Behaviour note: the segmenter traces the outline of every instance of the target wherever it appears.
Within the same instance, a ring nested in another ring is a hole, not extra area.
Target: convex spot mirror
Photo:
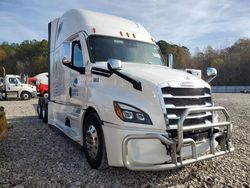
[[[113,59],[108,59],[107,62],[107,66],[109,70],[120,70],[122,68],[122,64],[121,60]]]
[[[61,60],[63,64],[67,64],[67,65],[71,64],[71,53],[72,43],[70,42],[63,42],[62,46],[60,50],[61,52],[60,51],[61,56]]]
[[[217,75],[217,70],[215,68],[209,67],[207,69],[207,78],[208,76],[207,81],[208,83],[212,81]]]

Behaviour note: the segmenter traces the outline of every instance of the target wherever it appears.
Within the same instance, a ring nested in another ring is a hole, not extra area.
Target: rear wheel
[[[48,113],[47,102],[46,104],[45,100],[43,100],[42,107],[42,117],[44,122],[47,123],[48,119]]]
[[[96,113],[91,113],[86,119],[84,125],[83,135],[84,143],[84,148],[86,157],[88,162],[92,168],[97,169],[104,169],[108,167],[106,152],[104,138],[101,121]]]
[[[29,92],[25,91],[24,90],[21,94],[21,99],[24,100],[29,100],[31,98],[31,94]]]

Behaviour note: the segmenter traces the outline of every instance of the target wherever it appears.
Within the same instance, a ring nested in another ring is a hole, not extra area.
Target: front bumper
[[[165,170],[172,169],[176,168],[199,161],[215,157],[220,156],[233,151],[234,149],[230,141],[231,137],[232,125],[230,121],[230,117],[224,107],[208,107],[206,108],[199,108],[187,109],[181,116],[178,123],[177,130],[178,134],[176,139],[172,139],[163,134],[158,133],[136,134],[127,135],[123,140],[122,145],[122,160],[125,167],[131,170]],[[149,164],[131,161],[129,146],[130,142],[134,140],[150,140],[150,139],[159,141],[169,149],[170,160],[167,161],[161,164]],[[207,153],[200,155],[200,153],[197,153],[197,143],[193,139],[189,138],[183,138],[183,132],[184,132],[209,128],[213,128],[218,127],[223,128],[218,132],[212,134],[209,140],[209,153]],[[221,111],[225,115],[226,121],[222,122],[206,124],[187,126],[182,126],[186,118],[190,113],[199,112],[204,112],[206,111]],[[191,147],[191,155],[188,157],[183,155],[182,150],[187,148],[187,146]],[[218,142],[219,142],[220,147],[216,147]]]

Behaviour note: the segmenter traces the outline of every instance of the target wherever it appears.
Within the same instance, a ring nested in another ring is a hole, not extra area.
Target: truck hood
[[[175,87],[210,87],[208,83],[189,73],[183,70],[172,69],[165,66],[157,65],[142,64],[128,63],[123,63],[123,66],[121,72],[139,81],[145,80],[150,82],[156,85],[160,85],[161,84],[166,83],[170,86]]]
[[[28,88],[35,91],[36,89],[36,87],[29,84],[25,84],[23,83],[22,82],[21,87],[26,88]]]

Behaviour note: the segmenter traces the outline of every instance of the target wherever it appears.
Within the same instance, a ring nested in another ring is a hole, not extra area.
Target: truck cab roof
[[[20,75],[16,75],[6,74],[5,76],[6,78],[11,77],[21,78],[21,76]]]
[[[154,43],[154,41],[150,35],[142,25],[133,21],[119,17],[114,16],[106,14],[85,10],[72,9],[63,14],[62,17],[56,19],[52,22],[54,26],[56,21],[57,22],[55,30],[56,34],[54,39],[51,40],[56,40],[56,46],[60,45],[64,41],[70,38],[74,34],[83,31],[88,35],[100,35],[117,37],[126,38],[134,40],[144,41],[145,42]]]

